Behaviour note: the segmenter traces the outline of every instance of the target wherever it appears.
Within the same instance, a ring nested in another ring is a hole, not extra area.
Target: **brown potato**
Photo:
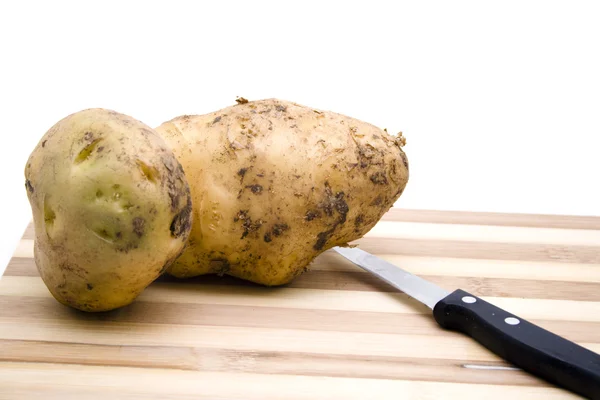
[[[206,115],[180,116],[155,128],[168,142],[181,163],[190,184],[194,206],[192,230],[187,248],[168,270],[169,274],[182,278],[212,273],[226,274],[265,285],[279,285],[287,283],[307,268],[316,256],[333,246],[342,245],[361,237],[370,230],[401,195],[408,181],[410,168],[403,148],[404,138],[389,135],[386,131],[353,118],[276,99],[269,99],[238,104]]]

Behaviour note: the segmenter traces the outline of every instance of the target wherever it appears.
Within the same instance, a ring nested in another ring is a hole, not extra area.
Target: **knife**
[[[487,302],[461,289],[449,292],[388,262],[355,247],[332,247],[335,251],[361,268],[377,276],[391,285],[430,308],[437,323],[443,328],[464,333],[491,351],[514,365],[551,383],[590,399],[600,400],[600,355],[595,353]]]

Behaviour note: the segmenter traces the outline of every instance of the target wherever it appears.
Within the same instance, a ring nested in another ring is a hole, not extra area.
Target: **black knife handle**
[[[563,388],[590,399],[600,400],[600,355],[599,355],[512,314],[462,290],[457,290],[436,304],[433,311],[435,320],[444,328],[465,333],[496,354],[520,368]]]

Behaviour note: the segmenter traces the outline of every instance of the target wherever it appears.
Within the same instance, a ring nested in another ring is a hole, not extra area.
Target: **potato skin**
[[[88,109],[69,115],[55,124],[42,138],[29,157],[25,170],[26,188],[32,211],[35,234],[34,258],[41,277],[53,296],[61,303],[83,311],[105,311],[129,305],[153,281],[158,277],[183,250],[191,230],[191,193],[181,166],[165,142],[154,130],[131,117],[106,109]]]
[[[385,131],[362,121],[332,112],[318,110],[275,98],[238,104],[209,114],[177,117],[155,128],[168,142],[181,163],[191,186],[194,205],[193,216],[194,222],[187,249],[166,271],[173,276],[183,278],[212,273],[229,275],[264,285],[272,286],[286,284],[307,269],[313,259],[327,249],[358,239],[370,230],[401,195],[408,181],[409,171],[407,158],[402,148],[404,138],[391,136]]]

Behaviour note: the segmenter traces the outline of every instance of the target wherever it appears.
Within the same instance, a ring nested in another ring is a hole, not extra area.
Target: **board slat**
[[[49,301],[47,297],[31,298],[5,296],[0,298],[5,307],[0,309],[0,318],[19,320],[26,324],[32,320],[36,321],[46,319],[58,321],[77,319],[88,321],[186,325],[253,327],[345,332],[382,333],[418,335],[452,336],[456,333],[439,329],[431,315],[424,313],[420,314],[368,312],[306,308],[289,309],[281,306],[267,306],[208,304],[169,302],[150,303],[143,301],[136,302],[129,307],[105,313],[89,314],[78,312]],[[534,319],[530,321],[576,342],[600,343],[600,321],[570,321],[566,324],[564,319],[552,320]]]
[[[56,303],[41,280],[33,259],[33,226],[29,225],[0,282],[0,392],[0,399],[28,399],[43,395],[45,399],[167,399],[392,399],[401,398],[422,400],[443,399],[573,399],[578,397],[515,368],[461,334],[440,329],[427,308],[360,269],[331,250],[319,256],[308,271],[285,287],[267,288],[228,277],[204,276],[181,281],[164,275],[146,289],[132,305],[108,313],[87,314]],[[460,287],[592,350],[600,353],[600,217],[561,216],[392,209],[372,231],[354,244],[450,290]]]
[[[0,363],[0,370],[7,372],[0,375],[0,384],[7,390],[3,393],[26,395],[41,395],[45,398],[58,399],[66,395],[76,395],[80,398],[98,398],[100,394],[132,399],[193,399],[222,399],[257,400],[286,398],[292,400],[331,399],[334,392],[336,399],[389,399],[400,396],[410,399],[472,399],[505,400],[506,396],[528,400],[568,400],[579,398],[552,387],[508,385],[500,387],[496,385],[432,382],[420,380],[358,379],[340,377],[262,374],[254,373],[195,371],[178,371],[154,368],[145,368],[86,366],[77,365],[67,366],[52,364]],[[53,396],[53,392],[47,388],[59,387],[58,393],[60,397]]]
[[[374,357],[284,352],[246,351],[236,351],[225,349],[174,346],[118,346],[31,341],[0,341],[0,361],[72,364],[96,366],[110,366],[154,368],[192,371],[239,372],[269,374],[290,374],[295,375],[432,381],[487,384],[537,386],[551,386],[547,383],[522,371],[516,371],[506,362],[480,362],[476,360],[463,363],[452,360],[392,357],[388,356]]]
[[[393,207],[383,216],[382,220],[387,221],[422,222],[426,223],[449,224],[476,225],[486,225],[520,227],[560,228],[561,229],[583,229],[600,230],[600,217],[596,216],[585,216],[563,215],[513,213],[434,210],[406,209],[398,207]]]

